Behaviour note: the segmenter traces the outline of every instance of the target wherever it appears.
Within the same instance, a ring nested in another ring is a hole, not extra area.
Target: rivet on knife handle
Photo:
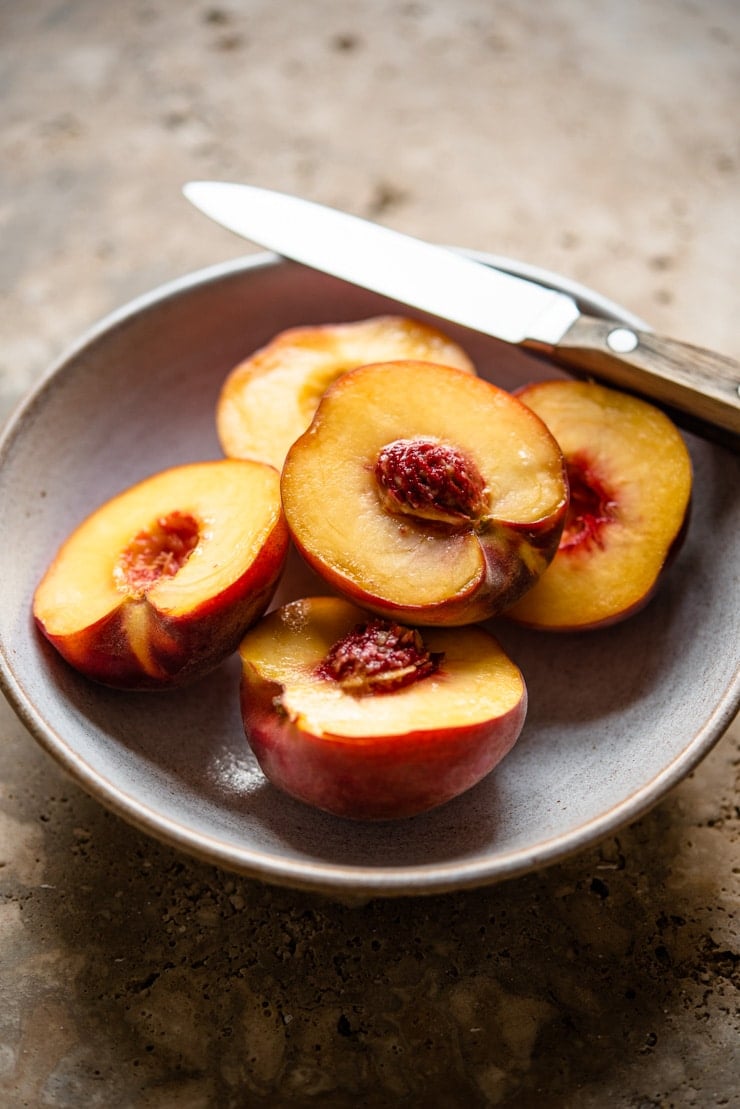
[[[527,343],[541,350],[545,348],[548,355],[559,363],[573,369],[588,372],[618,387],[640,393],[670,408],[686,414],[703,424],[713,424],[736,436],[740,436],[740,363],[721,355],[691,345],[582,314],[556,344]],[[734,449],[740,448],[739,440]]]

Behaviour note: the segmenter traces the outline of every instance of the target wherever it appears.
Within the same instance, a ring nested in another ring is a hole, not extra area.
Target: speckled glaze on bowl
[[[642,814],[696,765],[729,726],[740,701],[737,571],[740,564],[740,459],[719,447],[687,436],[695,468],[694,508],[687,542],[646,610],[618,627],[581,635],[536,634],[499,621],[494,631],[525,673],[531,702],[527,721],[516,748],[482,784],[437,810],[398,824],[362,824],[325,816],[282,795],[266,783],[245,743],[239,712],[237,658],[184,692],[128,695],[93,685],[72,671],[35,632],[30,612],[33,589],[61,541],[90,510],[135,480],[176,463],[220,456],[212,415],[223,378],[235,363],[287,325],[357,319],[388,310],[426,318],[368,292],[271,255],[261,254],[185,277],[141,298],[93,328],[50,372],[7,427],[0,448],[0,509],[4,537],[0,552],[0,671],[5,695],[31,733],[87,791],[139,828],[200,858],[263,880],[345,896],[412,895],[481,885],[533,870],[584,848]],[[444,323],[440,325],[469,351],[481,373],[508,389],[558,372],[522,351]],[[476,256],[570,292],[592,313],[637,325],[633,316],[584,288],[508,259]],[[325,591],[294,558],[276,600]]]

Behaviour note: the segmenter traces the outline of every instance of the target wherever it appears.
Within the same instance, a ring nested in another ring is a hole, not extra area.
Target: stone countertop
[[[555,0],[474,0],[222,1],[6,1],[0,4],[0,228],[0,418],[4,418],[64,348],[101,315],[169,278],[245,253],[245,245],[195,215],[178,193],[190,178],[241,179],[305,195],[424,237],[491,251],[555,270],[600,290],[670,334],[740,357],[736,279],[740,261],[740,8],[735,0]],[[492,888],[418,899],[377,899],[354,905],[261,884],[192,860],[132,829],[81,792],[33,742],[5,703],[0,701],[0,1101],[9,1108],[318,1106],[531,1107],[677,1109],[738,1105],[738,722],[694,773],[639,822],[574,859]]]

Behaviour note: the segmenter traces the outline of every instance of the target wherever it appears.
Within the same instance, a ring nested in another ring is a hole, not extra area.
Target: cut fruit
[[[108,501],[84,521],[64,543],[35,592],[32,612],[40,630],[72,666],[96,681],[127,689],[164,688],[190,681],[208,671],[236,649],[245,630],[264,613],[274,593],[287,556],[289,536],[280,505],[278,472],[264,464],[235,460],[224,460],[179,466],[156,474]]]
[[[692,462],[680,433],[665,415],[649,403],[595,383],[560,380],[533,384],[519,391],[517,396],[543,419],[558,441],[566,459],[572,500],[559,549],[550,567],[531,591],[506,613],[515,620],[534,627],[555,630],[585,629],[607,625],[623,619],[642,608],[652,596],[665,565],[681,545],[687,525],[692,486]]]
[[[284,510],[296,546],[310,566],[350,600],[381,615],[418,625],[457,625],[481,621],[503,610],[530,588],[554,556],[565,517],[568,496],[562,452],[542,422],[518,400],[483,379],[452,368],[415,361],[365,366],[347,373],[327,391],[307,432],[291,447],[284,466],[281,485]]]
[[[440,331],[419,321],[396,316],[381,316],[357,322],[300,327],[285,330],[234,369],[224,382],[217,405],[216,418],[218,436],[225,454],[230,457],[259,459],[281,468],[289,447],[306,429],[325,390],[346,371],[366,363],[411,358],[446,364],[474,373],[474,366],[463,350]]]
[[[468,790],[488,774],[516,742],[526,717],[527,697],[523,676],[492,636],[482,628],[424,629],[424,633],[373,617],[339,597],[314,597],[289,603],[265,616],[244,638],[239,649],[242,665],[241,701],[246,737],[265,775],[275,786],[301,801],[337,815],[366,820],[405,817],[431,809]]]

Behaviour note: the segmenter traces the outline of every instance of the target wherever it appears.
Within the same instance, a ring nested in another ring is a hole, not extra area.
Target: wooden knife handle
[[[607,320],[581,315],[557,344],[546,348],[547,355],[558,363],[654,401],[670,410],[678,422],[735,450],[740,450],[740,363],[707,350]],[[526,345],[542,350],[543,344],[527,341]]]

